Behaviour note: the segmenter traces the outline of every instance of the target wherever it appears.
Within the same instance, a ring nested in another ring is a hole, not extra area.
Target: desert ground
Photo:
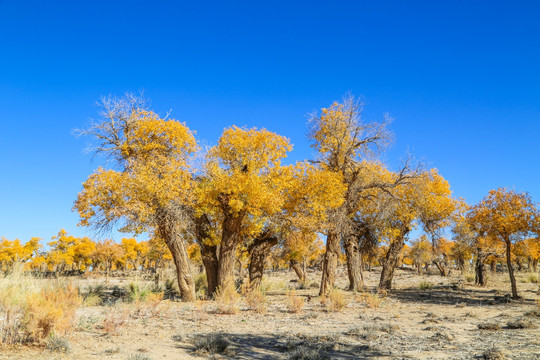
[[[507,295],[510,289],[507,273],[490,273],[487,287],[476,287],[469,278],[454,270],[448,278],[437,275],[417,275],[414,271],[398,269],[394,279],[394,291],[385,295],[374,295],[380,268],[364,273],[367,288],[365,293],[338,292],[345,297],[343,310],[334,311],[317,296],[320,272],[308,272],[308,286],[299,286],[293,271],[266,272],[264,284],[266,305],[248,306],[244,298],[238,300],[238,311],[225,315],[222,306],[214,301],[199,301],[192,303],[156,299],[130,303],[118,302],[114,304],[82,307],[78,310],[75,329],[63,337],[69,348],[66,352],[56,352],[53,348],[21,346],[1,349],[0,359],[130,359],[134,360],[157,359],[398,359],[540,359],[540,299],[539,284],[527,282],[528,272],[518,273],[517,277],[521,300],[511,301]],[[82,288],[103,279],[88,278],[72,280]],[[347,284],[346,270],[341,268],[338,279],[338,288],[345,289]],[[110,284],[125,286],[133,279],[112,278]],[[297,308],[291,309],[290,289],[294,289]]]

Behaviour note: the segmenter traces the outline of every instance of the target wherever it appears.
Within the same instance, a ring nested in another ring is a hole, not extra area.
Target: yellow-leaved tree
[[[528,193],[521,193],[505,188],[500,188],[495,190],[491,190],[485,198],[472,208],[468,216],[469,221],[473,227],[484,233],[488,236],[498,240],[505,244],[506,248],[506,262],[510,278],[512,294],[512,298],[516,299],[519,298],[512,263],[512,243],[521,237],[526,237],[537,231],[539,217],[537,208]]]
[[[185,225],[185,209],[193,204],[193,170],[190,164],[191,157],[199,149],[194,136],[186,125],[173,119],[163,119],[148,109],[140,97],[128,95],[123,98],[111,98],[103,100],[103,116],[89,128],[80,132],[91,137],[97,142],[94,149],[97,154],[103,154],[115,161],[110,169],[98,168],[83,184],[83,190],[79,193],[74,206],[80,217],[80,225],[89,226],[101,231],[108,230],[118,225],[121,231],[136,233],[151,231],[164,241],[172,254],[176,268],[179,287],[182,298],[187,301],[192,301],[195,297],[195,290],[184,239],[182,235]]]
[[[284,200],[282,193],[290,177],[290,169],[280,163],[292,148],[288,139],[265,129],[245,129],[234,126],[225,129],[216,146],[210,149],[206,163],[205,176],[200,183],[197,193],[197,199],[199,203],[198,212],[202,214],[209,214],[216,219],[216,223],[221,224],[220,231],[216,288],[225,288],[233,285],[234,277],[234,263],[237,247],[245,241],[260,234],[267,218],[282,210]]]
[[[310,120],[311,127],[310,138],[318,156],[315,162],[323,170],[333,172],[340,175],[345,186],[342,205],[337,208],[329,210],[329,218],[328,227],[323,230],[326,235],[326,250],[323,266],[320,295],[326,296],[334,286],[337,266],[342,247],[341,242],[343,237],[346,241],[351,241],[351,233],[355,231],[352,219],[357,211],[357,204],[363,193],[367,190],[375,188],[383,189],[395,187],[413,177],[416,172],[410,171],[406,165],[390,183],[382,182],[378,179],[373,181],[363,176],[364,167],[370,162],[364,161],[384,148],[391,136],[386,127],[387,121],[379,123],[366,123],[361,120],[362,103],[350,95],[344,98],[341,103],[336,102],[327,108],[323,108],[320,114],[314,114]],[[359,261],[359,256],[352,257],[350,251],[347,257],[351,290],[362,286],[359,272],[350,272],[350,269],[358,269],[359,263],[350,264],[351,261]]]

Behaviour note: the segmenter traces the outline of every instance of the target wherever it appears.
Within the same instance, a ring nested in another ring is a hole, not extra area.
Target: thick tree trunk
[[[249,246],[248,250],[250,255],[250,260],[248,269],[249,271],[249,288],[251,292],[260,288],[265,267],[266,261],[270,253],[271,248],[277,244],[278,240],[276,237],[270,237],[268,238],[262,237],[260,238],[256,238],[253,243]]]
[[[195,300],[195,284],[191,273],[190,262],[184,242],[181,238],[176,219],[165,211],[163,209],[162,219],[157,230],[159,235],[165,242],[172,255],[176,270],[178,286],[183,301],[191,301]]]
[[[404,246],[405,233],[397,238],[390,245],[388,251],[384,259],[380,280],[378,287],[381,290],[391,290],[394,271],[397,266],[399,259],[400,254]]]
[[[306,279],[306,276],[305,271],[303,271],[297,260],[291,259],[290,261],[290,265],[295,272],[299,279],[301,283],[305,283]]]
[[[520,271],[520,273],[523,269],[523,265],[520,259],[516,259],[516,263],[518,267],[518,271]]]
[[[217,285],[218,289],[224,289],[228,287],[234,287],[234,266],[237,246],[241,243],[242,239],[240,235],[242,222],[245,213],[236,213],[230,208],[229,201],[229,196],[226,194],[220,194],[218,199],[223,210],[224,217],[222,223],[222,237],[219,250],[218,273]]]
[[[496,261],[492,261],[491,263],[490,261],[490,271],[493,273],[497,272],[496,271],[497,263]]]
[[[201,250],[201,256],[207,279],[208,289],[207,297],[212,297],[215,293],[217,289],[218,275],[218,260],[217,245],[210,245],[211,235],[211,225],[206,214],[198,218],[195,220],[196,228],[196,238]]]
[[[320,291],[319,296],[326,296],[331,291],[334,286],[335,282],[336,272],[340,250],[340,238],[338,233],[334,232],[330,232],[327,237],[326,250],[324,257],[323,265],[322,270],[322,277]]]
[[[505,239],[506,245],[506,258],[509,275],[511,284],[512,293],[512,297],[513,299],[517,299],[519,298],[517,290],[516,280],[515,279],[513,267],[511,259],[511,242],[509,238]]]
[[[358,291],[362,290],[364,286],[363,281],[363,276],[361,266],[361,257],[357,240],[356,236],[347,236],[345,243],[345,248],[347,260],[347,266],[349,281],[349,291]]]
[[[485,255],[483,255],[481,249],[479,248],[478,247],[477,252],[475,267],[475,283],[476,285],[485,286],[487,283],[486,271],[485,266],[484,259],[485,261]]]
[[[184,243],[176,237],[166,240],[166,243],[172,255],[175,266],[180,293],[183,301],[195,301],[195,286],[190,267],[190,262]]]

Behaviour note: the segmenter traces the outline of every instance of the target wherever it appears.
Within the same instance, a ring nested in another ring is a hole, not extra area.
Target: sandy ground
[[[0,349],[0,359],[198,359],[211,358],[234,359],[303,359],[298,354],[302,353],[305,359],[540,359],[540,301],[539,285],[522,282],[529,273],[518,273],[518,288],[523,300],[508,302],[504,295],[510,291],[506,274],[491,274],[487,288],[477,287],[465,281],[463,276],[455,271],[447,279],[436,275],[417,276],[413,271],[398,270],[394,280],[395,290],[382,299],[378,307],[370,307],[362,296],[346,292],[348,305],[340,312],[328,312],[317,297],[319,273],[309,273],[309,279],[313,287],[295,292],[305,300],[303,311],[291,314],[287,309],[288,289],[298,287],[292,272],[267,273],[269,283],[276,282],[267,295],[267,313],[261,314],[251,311],[241,300],[238,313],[232,315],[216,314],[216,303],[209,301],[200,301],[190,304],[168,301],[149,303],[86,307],[78,310],[77,329],[66,336],[71,347],[68,353],[56,353],[43,348],[28,348]],[[228,345],[224,354],[216,355],[194,351],[194,343],[217,333],[222,334]],[[368,290],[374,291],[380,272],[376,269],[365,274]],[[344,289],[346,285],[345,269],[340,269],[338,287]],[[520,321],[530,328],[513,329],[512,322]],[[430,283],[433,287],[423,290],[418,287],[421,282]],[[495,329],[480,329],[478,325]]]

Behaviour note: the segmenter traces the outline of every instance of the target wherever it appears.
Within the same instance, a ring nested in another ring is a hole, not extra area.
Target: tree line
[[[442,275],[447,275],[449,267],[461,266],[473,256],[478,279],[482,283],[482,266],[503,245],[514,298],[518,296],[512,266],[517,244],[531,244],[537,249],[540,215],[529,195],[504,188],[491,191],[479,204],[472,206],[453,196],[448,181],[435,169],[427,169],[408,158],[399,169],[392,171],[379,158],[392,138],[388,119],[378,122],[365,122],[362,118],[362,103],[351,95],[312,115],[308,123],[308,135],[316,157],[286,165],[287,155],[293,148],[287,138],[266,129],[231,127],[225,129],[214,147],[203,148],[186,124],[168,117],[162,118],[151,111],[142,97],[129,95],[119,98],[111,97],[102,99],[102,115],[87,128],[78,132],[92,139],[92,151],[107,158],[106,166],[100,167],[85,181],[73,207],[80,217],[80,224],[101,233],[117,228],[136,235],[146,232],[166,246],[172,258],[182,299],[192,301],[195,297],[195,285],[191,267],[193,255],[197,253],[206,274],[210,298],[218,289],[235,286],[235,262],[242,257],[247,261],[249,289],[258,289],[269,259],[276,249],[289,256],[290,264],[301,278],[307,250],[317,239],[324,238],[321,263],[322,276],[319,293],[324,297],[334,287],[339,260],[346,264],[350,290],[356,291],[364,289],[363,270],[375,257],[382,268],[378,289],[390,291],[395,270],[403,261],[407,242],[414,228],[421,228],[426,237],[411,246],[410,257],[418,265],[426,262],[437,267]],[[451,248],[443,235],[445,230],[451,228],[454,239]],[[430,247],[428,261],[423,258],[421,248]],[[532,256],[535,266],[539,258]]]

